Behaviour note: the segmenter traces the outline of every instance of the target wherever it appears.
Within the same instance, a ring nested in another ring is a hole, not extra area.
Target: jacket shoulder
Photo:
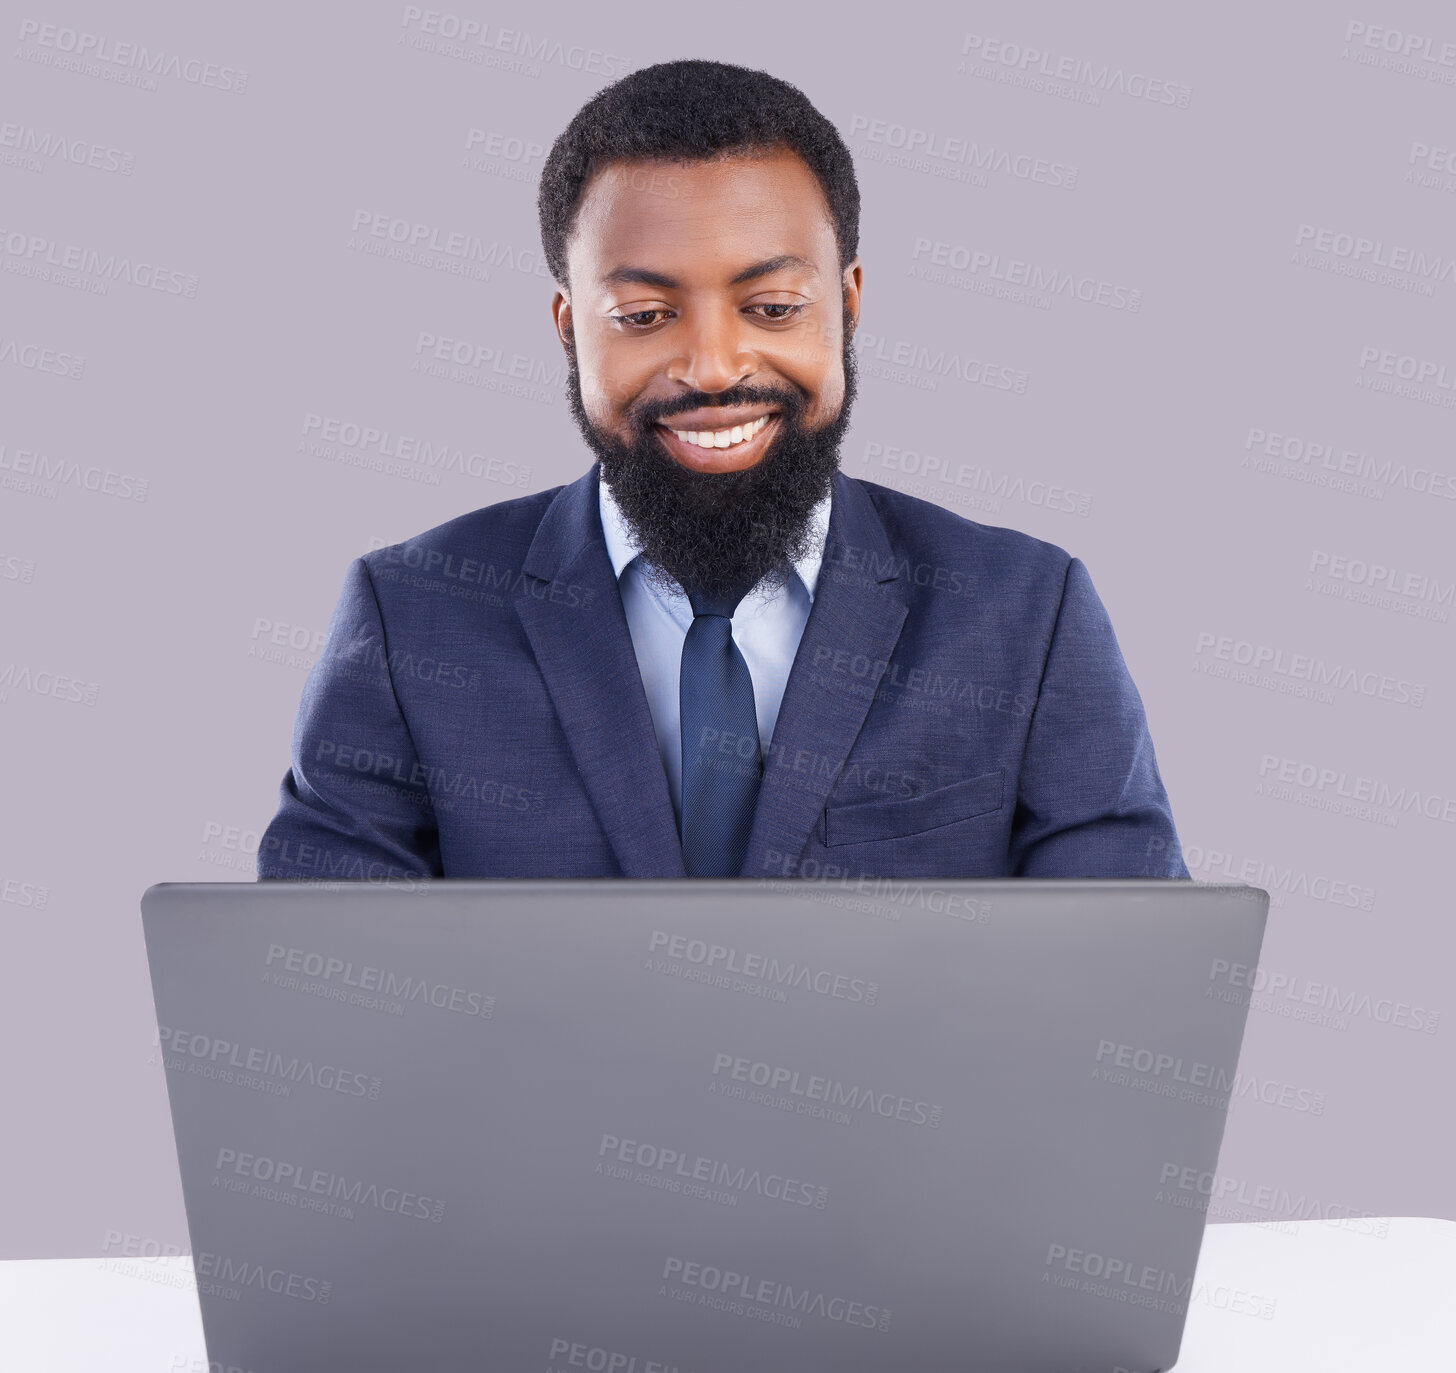
[[[428,571],[444,556],[523,557],[549,504],[564,487],[560,484],[547,490],[505,500],[468,512],[391,545],[375,549],[361,556],[371,573],[377,573],[387,565],[402,565]]]
[[[977,522],[935,503],[862,478],[849,478],[865,491],[884,523],[892,542],[915,558],[970,559],[982,568],[984,576],[994,581],[1041,581],[1055,579],[1059,587],[1074,556],[1058,545],[1014,528]]]

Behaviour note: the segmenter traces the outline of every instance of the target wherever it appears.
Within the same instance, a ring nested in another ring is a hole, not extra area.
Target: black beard
[[[776,592],[794,572],[793,562],[807,552],[813,539],[808,517],[830,489],[856,389],[855,360],[851,345],[854,322],[845,307],[843,340],[844,399],[837,415],[819,430],[803,427],[806,399],[797,389],[737,386],[715,394],[693,392],[636,407],[627,418],[635,438],[629,444],[596,428],[585,413],[574,349],[568,349],[569,403],[578,427],[600,462],[601,473],[642,551],[647,578],[669,595],[679,587],[716,595],[755,588],[761,581]],[[761,460],[743,471],[701,472],[684,467],[668,454],[655,422],[692,408],[760,404],[778,407],[777,430]]]

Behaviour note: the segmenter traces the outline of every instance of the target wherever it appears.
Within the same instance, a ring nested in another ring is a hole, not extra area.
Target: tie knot
[[[716,615],[731,619],[737,607],[752,588],[751,584],[741,583],[726,591],[715,593],[697,589],[688,589],[687,594],[695,616]]]

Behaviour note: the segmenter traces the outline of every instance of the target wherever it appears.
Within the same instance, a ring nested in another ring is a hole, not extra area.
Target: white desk
[[[1206,1232],[1177,1373],[1363,1373],[1392,1368],[1411,1373],[1452,1368],[1456,1339],[1456,1222],[1399,1217],[1388,1221],[1212,1224]],[[0,1262],[0,1369],[28,1373],[208,1373],[190,1258],[175,1259],[77,1259]]]
[[[1219,1223],[1206,1230],[1194,1287],[1206,1282],[1205,1298],[1191,1302],[1177,1373],[1428,1373],[1456,1367],[1456,1302],[1456,1221],[1395,1217],[1388,1220],[1317,1221],[1269,1224]],[[1275,1304],[1271,1318],[1231,1313],[1214,1305],[1230,1288],[1271,1298]]]

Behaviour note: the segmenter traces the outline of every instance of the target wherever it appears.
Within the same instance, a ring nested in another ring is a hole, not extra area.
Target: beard
[[[809,519],[816,505],[830,492],[856,389],[855,360],[851,345],[854,322],[845,304],[843,322],[844,397],[838,413],[818,430],[805,427],[806,398],[794,387],[735,386],[718,393],[686,392],[663,401],[646,402],[629,412],[630,443],[593,425],[584,408],[574,348],[568,350],[569,399],[574,419],[593,452],[628,527],[641,546],[647,578],[668,595],[680,588],[715,595],[751,590],[762,581],[772,593],[784,585],[814,541]],[[777,429],[759,462],[740,471],[700,472],[684,467],[671,456],[656,429],[656,423],[691,408],[766,404],[779,409]]]

